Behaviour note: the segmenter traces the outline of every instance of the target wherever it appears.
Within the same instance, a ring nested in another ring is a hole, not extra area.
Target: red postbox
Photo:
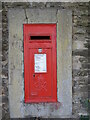
[[[56,102],[57,100],[57,74],[56,53],[56,24],[24,24],[24,71],[25,89],[25,101],[26,103],[37,102]]]

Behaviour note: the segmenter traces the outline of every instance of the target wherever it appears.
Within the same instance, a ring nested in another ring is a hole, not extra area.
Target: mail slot
[[[56,69],[57,71],[56,58],[56,24],[24,24],[24,71],[25,95],[25,103],[40,102],[56,102],[57,100],[57,76]]]

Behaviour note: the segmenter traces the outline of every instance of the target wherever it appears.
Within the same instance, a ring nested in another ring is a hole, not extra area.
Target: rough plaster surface
[[[22,108],[23,104],[23,90],[24,86],[22,85],[25,85],[21,83],[25,82],[23,80],[23,67],[22,69],[23,61],[23,53],[22,49],[23,45],[23,24],[25,21],[25,14],[24,10],[11,10],[8,12],[9,22],[9,98],[10,112],[10,116],[13,118],[18,117],[16,118],[21,117],[23,117],[23,111],[22,113],[23,106]]]
[[[61,108],[63,116],[64,114],[68,115],[72,114],[72,12],[67,10],[68,11],[64,10],[58,10],[57,17],[58,21],[57,26],[57,73],[58,89],[58,95],[59,103],[60,101],[62,103]]]
[[[51,117],[71,117],[72,115],[72,66],[71,68],[72,64],[72,12],[70,11],[65,10],[47,9],[42,9],[44,10],[38,9],[10,9],[8,13],[9,25],[9,96],[10,114],[11,118],[16,118],[20,117],[21,118],[29,116],[36,117],[46,117],[44,118]],[[49,103],[31,104],[25,104],[24,101],[24,87],[23,68],[23,23],[56,23],[57,25],[57,76],[58,102],[56,103]]]
[[[56,12],[57,14],[57,9],[51,8],[47,8],[46,10],[44,9],[26,9],[26,14],[28,19],[28,23],[56,23],[57,21]]]

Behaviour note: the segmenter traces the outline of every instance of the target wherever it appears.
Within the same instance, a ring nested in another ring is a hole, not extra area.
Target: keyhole
[[[35,77],[35,74],[33,74],[33,77]]]

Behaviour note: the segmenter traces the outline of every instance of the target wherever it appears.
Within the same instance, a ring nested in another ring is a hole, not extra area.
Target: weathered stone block
[[[73,51],[73,55],[83,56],[84,57],[88,57],[88,49],[84,50],[75,50]]]
[[[28,19],[28,23],[56,23],[57,21],[56,14],[57,10],[56,9],[52,9],[46,8],[48,9],[26,9],[26,15]]]
[[[81,56],[73,56],[73,69],[80,69],[81,67],[81,62],[79,60]]]

